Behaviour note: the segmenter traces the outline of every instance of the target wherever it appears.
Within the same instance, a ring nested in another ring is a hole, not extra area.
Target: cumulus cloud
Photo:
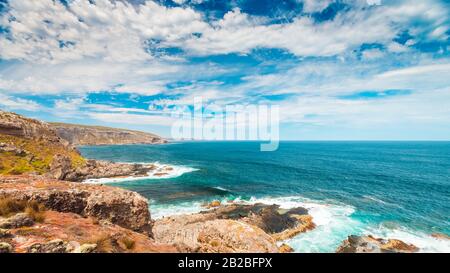
[[[444,108],[444,102],[449,100],[448,61],[439,59],[439,55],[420,51],[421,44],[445,44],[448,39],[450,7],[441,1],[425,0],[412,4],[408,1],[381,1],[381,5],[367,5],[379,1],[351,0],[339,1],[348,7],[326,20],[317,20],[316,15],[326,9],[333,0],[303,1],[303,11],[289,21],[275,22],[268,17],[250,15],[237,8],[227,12],[221,19],[211,19],[194,7],[202,0],[176,0],[177,7],[167,7],[155,1],[72,0],[66,6],[59,1],[48,0],[32,1],[9,0],[7,8],[0,13],[0,107],[36,111],[44,107],[35,102],[13,96],[17,94],[71,94],[71,99],[59,99],[52,105],[54,109],[100,121],[145,124],[151,123],[163,125],[173,120],[166,115],[169,106],[192,104],[194,96],[202,96],[206,102],[214,102],[218,104],[264,102],[280,104],[284,122],[307,122],[315,124],[364,124],[364,120],[382,124],[390,120],[445,120],[449,113]],[[274,48],[290,53],[289,60],[271,60],[274,71],[243,71],[236,65],[222,65],[207,56],[233,53],[250,56],[255,50]],[[153,101],[154,109],[121,108],[87,103],[84,99],[85,94],[101,91],[131,93],[142,95],[177,95]],[[409,96],[394,96],[375,102],[363,100],[346,100],[339,97],[366,90],[380,91],[388,89],[412,90]],[[275,102],[267,98],[270,94],[289,97]],[[409,33],[405,42],[397,39],[401,33]],[[228,77],[233,77],[232,84],[222,84]],[[376,44],[376,48],[363,49],[363,45]],[[185,83],[180,87],[176,87],[178,82]]]
[[[38,1],[29,1],[9,0],[8,5],[8,11],[1,16],[1,25],[8,30],[7,35],[0,36],[0,55],[2,59],[17,59],[34,62],[57,63],[78,60],[85,58],[101,58],[107,61],[128,62],[152,58],[146,51],[145,42],[150,39],[162,39],[169,42],[185,38],[195,32],[201,32],[206,27],[206,23],[202,21],[201,15],[190,8],[167,8],[152,1],[147,1],[143,4],[137,6],[121,1],[98,0],[94,2],[81,0],[70,1],[68,8],[59,1],[46,0]]]
[[[70,1],[68,7],[57,1],[48,0],[36,1],[9,0],[9,10],[1,16],[1,24],[9,32],[0,38],[0,55],[2,59],[18,59],[28,61],[58,63],[89,58],[100,58],[107,61],[122,62],[140,61],[154,57],[150,47],[178,47],[183,49],[189,54],[199,55],[236,53],[246,53],[255,48],[280,48],[285,49],[299,56],[327,56],[339,54],[365,43],[378,43],[387,44],[396,36],[404,23],[412,20],[425,22],[425,27],[416,26],[411,30],[417,35],[428,35],[430,39],[444,39],[447,33],[448,9],[437,1],[422,1],[414,5],[407,2],[400,5],[381,5],[372,7],[357,5],[352,10],[337,14],[334,19],[319,23],[309,16],[298,15],[291,23],[268,24],[264,17],[255,17],[243,13],[237,8],[225,14],[223,18],[217,21],[209,22],[198,12],[188,6],[167,8],[152,1],[146,1],[140,5],[133,5],[123,1],[98,0],[94,2],[79,0]],[[306,11],[316,11],[328,6],[330,1],[308,1],[303,4]]]
[[[11,97],[0,93],[0,107],[5,109],[8,110],[15,110],[36,111],[40,109],[41,105],[40,105],[34,101],[18,98]]]

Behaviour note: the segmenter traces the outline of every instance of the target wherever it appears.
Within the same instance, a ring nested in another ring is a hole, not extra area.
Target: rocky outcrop
[[[147,199],[136,193],[118,188],[99,185],[91,185],[76,183],[58,181],[45,179],[41,177],[25,176],[4,176],[0,178],[0,198],[9,198],[16,200],[36,201],[49,209],[61,212],[72,212],[84,216],[91,216],[101,220],[106,220],[112,223],[128,229],[151,234],[151,222]]]
[[[8,229],[21,227],[28,226],[32,226],[34,223],[33,219],[26,214],[24,213],[19,213],[12,216],[13,217],[3,218],[5,219],[0,218],[0,228],[3,229]]]
[[[110,223],[106,221],[100,221],[93,217],[85,217],[72,213],[63,213],[50,210],[45,212],[45,220],[41,223],[28,227],[14,228],[9,230],[10,234],[7,238],[2,238],[2,243],[0,243],[0,252],[35,253],[61,253],[124,252],[142,253],[165,252],[178,252],[177,248],[171,245],[157,243],[151,238],[141,233],[138,233]]]
[[[144,176],[155,167],[150,164],[129,164],[90,160],[84,159],[73,145],[78,144],[108,144],[143,143],[161,143],[166,141],[154,135],[133,131],[109,128],[59,124],[58,126],[28,118],[12,113],[0,111],[0,174],[11,174],[16,175],[34,173],[60,180],[77,181],[94,178],[102,178],[128,176]],[[60,138],[55,128],[62,130],[66,127],[77,132],[87,130],[84,142],[74,141],[79,138],[70,138],[66,141],[67,133]],[[85,142],[92,137],[92,143]]]
[[[336,251],[338,253],[410,253],[417,252],[419,249],[415,246],[396,239],[386,239],[376,238],[370,235],[368,236],[361,236],[351,235],[342,243]]]
[[[83,165],[85,161],[77,150],[64,139],[60,138],[49,124],[37,120],[31,119],[12,113],[0,111],[0,174],[17,174],[30,173],[45,174],[51,170],[51,163],[54,157],[63,157],[68,159],[69,168],[74,168]]]
[[[9,112],[5,112],[0,110],[0,134],[8,135],[30,139],[44,139],[47,141],[55,143],[59,143],[67,146],[68,142],[58,137],[52,127],[47,123],[43,122],[33,119],[27,118],[17,114]]]
[[[288,245],[284,243],[279,247],[279,253],[289,253],[294,252],[294,249]]]
[[[183,216],[171,217],[156,221],[153,229],[155,240],[161,243],[176,244],[181,251],[190,252],[223,253],[268,253],[272,253],[279,252],[274,239],[259,228],[240,221],[219,219],[215,220],[206,220],[200,215]]]
[[[119,177],[138,177],[147,176],[150,171],[154,170],[156,166],[152,164],[138,164],[118,163],[94,160],[88,160],[85,165],[84,165],[75,169],[68,168],[68,160],[63,158],[59,158],[54,165],[57,167],[53,170],[57,172],[50,172],[54,175],[53,177],[57,179],[61,179],[69,181],[82,181],[88,179]],[[57,177],[61,175],[63,177]]]
[[[12,252],[12,248],[13,249],[11,245],[5,242],[0,242],[0,253],[8,253]]]
[[[92,126],[58,123],[51,123],[51,125],[56,131],[59,136],[74,145],[104,145],[127,144],[157,144],[166,143],[167,141],[160,137],[154,134],[130,130],[113,128],[98,126]]]
[[[296,208],[288,210],[281,209],[276,205],[255,204],[251,205],[243,204],[230,204],[220,206],[210,210],[194,214],[169,217],[161,219],[155,221],[153,229],[154,236],[157,241],[179,245],[189,252],[285,252],[292,251],[286,246],[279,249],[276,245],[276,240],[284,240],[313,228],[312,218],[307,214],[307,210],[303,208]]]
[[[292,237],[300,233],[314,228],[315,226],[312,221],[312,217],[308,215],[308,211],[305,209],[300,207],[287,210],[281,208],[277,205],[269,205],[258,203],[253,205],[241,204],[231,204],[220,206],[214,209],[202,212],[200,213],[207,219],[223,219],[238,220],[258,227],[267,233],[272,235],[277,240],[284,240]]]

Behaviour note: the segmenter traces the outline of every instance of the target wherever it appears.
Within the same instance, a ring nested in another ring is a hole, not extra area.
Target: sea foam
[[[300,207],[307,208],[316,226],[313,230],[300,234],[293,238],[286,241],[293,248],[295,252],[302,252],[306,253],[315,252],[334,252],[345,239],[350,235],[373,235],[374,237],[392,239],[399,239],[409,244],[413,244],[419,248],[421,252],[450,252],[450,240],[436,238],[428,234],[401,226],[391,227],[380,224],[373,224],[360,221],[352,215],[357,211],[354,207],[337,202],[326,202],[313,200],[297,196],[290,196],[286,197],[280,197],[252,198],[248,201],[241,201],[244,203],[253,203],[276,204],[285,209]]]
[[[131,181],[145,180],[152,179],[164,179],[175,178],[187,173],[193,172],[199,170],[191,167],[165,164],[162,164],[158,162],[151,163],[157,167],[153,170],[149,171],[146,176],[133,177],[135,176],[125,177],[119,177],[91,179],[88,179],[82,182],[85,183],[96,184],[113,183]],[[142,164],[149,164],[147,163],[139,163]],[[161,175],[162,172],[165,175]]]

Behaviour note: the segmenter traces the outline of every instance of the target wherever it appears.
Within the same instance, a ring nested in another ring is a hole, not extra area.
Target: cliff
[[[155,167],[151,164],[133,164],[115,163],[103,161],[87,160],[82,157],[74,145],[77,144],[128,143],[137,143],[138,139],[142,143],[160,143],[165,141],[152,134],[108,128],[71,125],[59,125],[59,127],[40,121],[22,116],[14,113],[0,111],[0,175],[38,174],[57,179],[71,181],[82,181],[89,178],[97,178],[127,176],[144,176]],[[58,135],[63,131],[66,139]],[[91,143],[87,141],[90,136],[92,139]],[[81,142],[77,139],[86,139],[86,140]],[[69,134],[73,131],[78,133]],[[64,128],[69,128],[66,132]]]
[[[99,126],[91,126],[60,123],[49,123],[56,131],[59,136],[74,145],[105,145],[128,144],[157,144],[166,143],[167,141],[160,137],[154,134],[137,131],[123,129],[119,129]]]
[[[28,118],[9,112],[0,111],[0,174],[21,174],[26,173],[45,174],[51,171],[51,165],[54,159],[58,155],[68,159],[69,167],[74,169],[84,165],[86,162],[76,149],[65,140],[59,137],[50,125],[44,122]]]

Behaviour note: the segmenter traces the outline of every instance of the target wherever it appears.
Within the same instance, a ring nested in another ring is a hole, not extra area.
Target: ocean
[[[450,234],[450,142],[312,142],[281,142],[278,150],[274,152],[260,152],[258,142],[176,142],[163,145],[132,145],[80,147],[82,154],[88,158],[126,162],[155,162],[172,166],[171,174],[164,178],[153,176],[141,179],[103,180],[99,182],[136,191],[149,199],[152,218],[201,211],[203,203],[214,200],[235,200],[251,203],[260,202],[279,205],[285,208],[300,206],[308,208],[317,227],[313,230],[299,235],[286,242],[297,252],[333,252],[348,235],[373,235],[379,237],[399,239],[417,245],[423,252],[450,252],[450,241],[431,237],[432,233]]]

